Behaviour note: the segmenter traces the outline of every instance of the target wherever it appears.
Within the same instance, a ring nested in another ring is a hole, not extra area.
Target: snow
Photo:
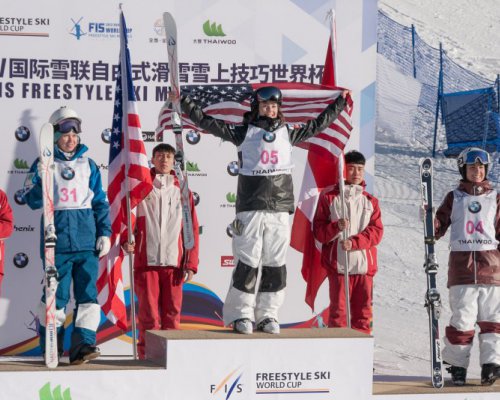
[[[418,82],[397,72],[386,60],[378,55],[378,114],[375,165],[375,194],[380,200],[385,231],[383,240],[379,247],[379,271],[375,279],[374,298],[375,375],[430,376],[430,352],[427,313],[423,305],[426,286],[426,277],[422,267],[424,259],[423,225],[418,212],[420,202],[418,161],[422,157],[431,155],[432,143],[422,143],[411,138],[410,127],[417,100],[414,94],[419,92]],[[480,8],[465,0],[443,1],[421,0],[379,0],[379,8],[396,21],[407,26],[414,24],[419,35],[431,46],[438,47],[440,41],[449,56],[462,66],[493,81],[500,72],[500,10],[497,0],[482,0]],[[435,161],[434,206],[438,206],[445,194],[457,185],[459,177],[455,162],[438,155]],[[442,338],[450,317],[447,286],[448,235],[437,243],[436,249],[440,268],[438,275],[438,288],[441,293],[443,304],[440,328]],[[476,335],[468,375],[473,379],[481,376]]]

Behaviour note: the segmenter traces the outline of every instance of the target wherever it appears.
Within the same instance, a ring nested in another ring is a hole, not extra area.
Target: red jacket
[[[13,214],[6,195],[1,189],[0,192],[0,286],[2,281],[4,273],[4,239],[8,238],[12,234],[13,228]]]
[[[135,233],[135,240],[136,246],[135,250],[134,265],[136,269],[152,266],[161,266],[182,267],[197,272],[199,251],[199,227],[192,194],[190,194],[191,215],[195,245],[189,252],[184,252],[183,245],[181,197],[179,183],[173,172],[168,175],[157,175],[153,168],[151,172],[153,183],[153,189],[148,195],[137,207],[137,217]]]
[[[349,274],[366,274],[372,276],[377,272],[377,251],[376,246],[380,243],[383,233],[383,228],[378,200],[364,190],[364,181],[361,185],[345,185],[345,197],[349,222],[348,237],[352,242],[352,250],[348,252],[349,256]],[[340,214],[340,207],[339,185],[334,185],[324,189],[320,195],[316,212],[313,221],[313,232],[315,237],[322,245],[321,260],[324,267],[332,272],[344,274],[344,268],[345,260],[338,260],[338,254],[340,247],[341,232],[338,228],[338,221]]]

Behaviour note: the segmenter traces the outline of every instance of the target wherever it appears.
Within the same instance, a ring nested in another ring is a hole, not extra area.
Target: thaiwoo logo
[[[21,169],[25,170],[29,169],[29,166],[26,160],[24,160],[16,158],[14,161],[14,167],[17,169]]]
[[[203,32],[208,36],[217,36],[222,37],[227,35],[223,32],[222,25],[215,22],[211,23],[208,19],[203,25]]]
[[[222,24],[208,20],[203,23],[202,27],[203,33],[208,37],[201,38],[197,38],[193,39],[193,44],[206,44],[229,45],[237,45],[237,40],[233,39],[226,38],[226,34],[223,29]]]
[[[220,382],[210,385],[210,394],[212,395],[211,399],[221,399],[228,400],[243,392],[243,384],[240,382],[244,372],[241,371],[242,367],[238,367],[222,378]]]
[[[13,258],[13,262],[15,266],[16,267],[21,269],[26,267],[27,266],[29,262],[29,258],[26,253],[20,252],[16,254],[15,254]]]
[[[62,390],[60,385],[57,385],[52,391],[51,388],[50,382],[47,382],[39,391],[39,400],[72,400],[69,387],[63,391]]]
[[[236,199],[236,194],[231,192],[227,192],[225,198],[226,202],[221,204],[220,207],[221,208],[233,208],[235,207]]]
[[[235,265],[234,256],[221,256],[221,267],[234,267]]]
[[[186,168],[188,172],[199,172],[200,170],[197,164],[198,163],[191,162],[187,161],[189,162],[186,162]]]
[[[15,169],[6,171],[9,174],[25,174],[29,172],[29,166],[26,160],[22,159],[16,158],[13,163],[13,165]]]
[[[237,176],[239,172],[239,165],[238,161],[232,161],[228,164],[227,169],[227,171],[230,176]]]
[[[198,165],[198,163],[189,161],[187,161],[186,164],[186,169],[188,173],[189,176],[198,176],[203,177],[207,176],[207,173],[201,171]]]

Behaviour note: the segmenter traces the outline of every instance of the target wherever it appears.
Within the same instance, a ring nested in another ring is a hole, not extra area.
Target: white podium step
[[[148,331],[146,338],[146,358],[166,367],[170,399],[282,399],[284,395],[292,395],[296,399],[367,399],[371,397],[373,368],[373,337],[348,329],[284,329],[278,336],[257,332],[251,335],[242,335],[227,331]]]

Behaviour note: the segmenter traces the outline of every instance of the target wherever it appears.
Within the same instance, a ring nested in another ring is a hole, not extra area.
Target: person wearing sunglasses
[[[462,178],[457,188],[447,194],[437,211],[435,220],[436,238],[441,238],[450,227],[450,247],[448,277],[449,301],[452,314],[450,324],[446,327],[445,346],[442,352],[443,361],[449,365],[447,369],[451,376],[453,384],[459,386],[465,385],[476,324],[479,328],[479,344],[481,371],[481,384],[491,386],[500,375],[500,253],[498,247],[500,243],[500,196],[487,179],[487,175],[491,165],[490,155],[480,148],[470,147],[461,152],[457,160],[458,169]]]
[[[221,139],[233,143],[238,149],[239,168],[236,207],[236,218],[231,225],[233,253],[236,265],[232,277],[232,282],[223,307],[223,319],[226,326],[232,325],[235,333],[252,334],[254,321],[258,330],[272,334],[279,334],[278,312],[284,300],[286,281],[286,255],[290,239],[289,217],[294,211],[293,185],[291,172],[294,166],[291,155],[292,147],[318,134],[329,126],[339,115],[346,105],[349,91],[345,91],[318,116],[302,125],[293,126],[286,124],[281,108],[283,98],[279,88],[265,85],[254,92],[251,101],[251,109],[243,117],[242,123],[238,125],[230,124],[205,114],[191,97],[181,97],[182,110],[195,125]]]
[[[98,271],[98,259],[108,253],[110,246],[111,225],[109,215],[109,204],[102,186],[101,175],[95,162],[86,155],[88,148],[80,142],[81,126],[81,119],[74,110],[67,107],[60,107],[51,116],[48,122],[54,126],[54,160],[55,164],[54,181],[54,222],[56,234],[55,261],[58,274],[58,286],[56,294],[56,322],[58,333],[58,341],[59,357],[63,354],[65,309],[70,297],[70,287],[72,282],[76,307],[73,314],[74,324],[69,351],[70,364],[82,364],[101,355],[96,345],[96,333],[100,320],[100,306],[98,305],[96,284]],[[25,192],[24,197],[30,208],[35,210],[43,207],[41,180],[39,174],[39,159],[33,163],[30,172],[32,177]],[[40,346],[44,354],[45,334],[45,299],[43,295],[38,312],[39,322]],[[41,243],[43,259],[43,229],[41,229]]]

